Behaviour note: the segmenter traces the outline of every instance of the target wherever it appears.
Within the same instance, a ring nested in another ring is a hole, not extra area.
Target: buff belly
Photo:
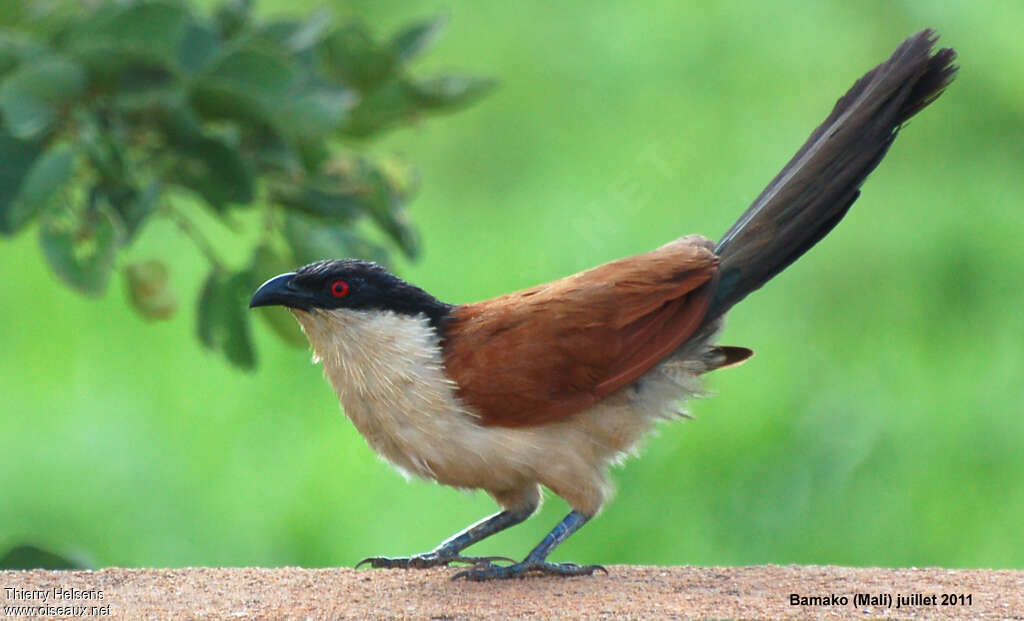
[[[346,415],[377,453],[404,473],[460,488],[485,490],[509,510],[539,502],[538,484],[548,487],[578,511],[594,516],[610,495],[607,467],[631,453],[657,420],[671,416],[675,403],[699,393],[699,375],[708,369],[699,361],[707,339],[692,342],[632,384],[587,409],[556,423],[526,428],[484,427],[456,395],[456,386],[444,375],[441,351],[434,332],[424,317],[343,309],[333,310],[293,311],[309,338]]]

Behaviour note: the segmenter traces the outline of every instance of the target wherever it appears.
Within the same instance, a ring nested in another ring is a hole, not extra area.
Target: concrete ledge
[[[50,610],[48,615],[68,618],[77,612],[103,614],[103,606],[112,618],[281,619],[347,619],[392,618],[435,619],[663,618],[782,617],[861,618],[882,615],[900,618],[973,618],[1024,619],[1024,571],[917,569],[869,569],[823,566],[763,566],[733,568],[610,566],[610,575],[568,579],[538,578],[507,582],[475,583],[449,581],[454,570],[399,570],[211,568],[159,570],[114,568],[97,571],[0,571],[0,606],[85,606],[79,610]],[[829,599],[812,605],[791,605],[791,595]],[[856,602],[858,592],[883,597],[873,605]],[[955,596],[956,604],[942,602],[943,596]],[[29,599],[34,591],[46,600]],[[910,605],[897,597],[911,596]]]

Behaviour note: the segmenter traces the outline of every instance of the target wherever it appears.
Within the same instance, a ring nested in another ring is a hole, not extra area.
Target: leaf
[[[388,261],[387,251],[383,248],[365,240],[352,233],[349,228],[341,225],[327,224],[296,213],[288,213],[285,218],[284,234],[296,260],[303,265],[319,260],[346,257],[355,257],[387,265]]]
[[[249,317],[246,311],[248,299],[251,294],[250,284],[253,276],[245,271],[228,276],[215,268],[207,278],[202,287],[197,307],[197,331],[202,343],[211,349],[222,352],[232,364],[246,370],[252,370],[256,364],[256,354],[251,341]]]
[[[21,570],[44,569],[48,570],[81,569],[89,569],[86,564],[79,562],[32,545],[24,544],[13,546],[0,560],[0,570]]]
[[[340,223],[348,222],[357,217],[364,211],[360,193],[351,184],[347,187],[336,180],[322,177],[314,177],[301,183],[283,182],[270,186],[270,197],[272,201],[292,209]]]
[[[413,121],[419,116],[420,108],[413,98],[407,85],[404,81],[393,80],[378,88],[370,94],[366,95],[352,111],[346,124],[342,129],[344,133],[358,137],[365,137],[396,125]]]
[[[7,233],[13,233],[19,230],[46,207],[50,201],[71,179],[74,158],[71,150],[65,146],[58,146],[43,154],[34,162],[25,175],[18,190],[16,199],[10,203],[4,211],[0,229]]]
[[[376,85],[391,77],[396,66],[394,53],[389,46],[383,46],[374,41],[364,24],[355,22],[336,29],[324,39],[322,44],[324,64],[324,69],[329,76],[364,91],[372,89]]]
[[[206,136],[198,136],[178,147],[181,158],[168,180],[196,192],[215,209],[222,210],[231,203],[248,204],[254,199],[254,176],[238,150],[229,146],[219,139]]]
[[[230,203],[247,204],[253,201],[255,190],[255,177],[241,150],[228,144],[224,139],[203,133],[202,125],[189,106],[170,106],[159,118],[158,125],[171,149],[173,167],[166,176],[167,182],[195,191],[216,210],[222,210]]]
[[[267,128],[257,128],[252,137],[252,143],[254,150],[255,166],[264,174],[277,171],[283,171],[291,175],[301,174],[303,164],[297,152],[275,132]]]
[[[369,185],[364,196],[364,200],[369,212],[377,223],[401,249],[408,258],[415,258],[419,252],[419,238],[406,219],[401,198],[389,179],[381,172],[375,168],[368,171],[366,179]]]
[[[228,305],[231,311],[230,316],[232,320],[226,331],[226,336],[223,346],[225,354],[230,362],[244,369],[250,370],[256,367],[256,355],[251,339],[249,317],[247,312],[248,302],[252,292],[248,285],[251,281],[251,276],[244,271],[231,277],[227,282],[225,287],[223,304]]]
[[[187,74],[196,74],[202,71],[221,49],[222,42],[218,34],[206,25],[197,22],[193,22],[188,24],[183,35],[178,58],[179,65]]]
[[[178,104],[184,100],[185,94],[175,75],[164,70],[140,66],[126,67],[120,74],[112,100],[118,108],[128,113],[144,113],[153,108],[159,108]]]
[[[220,338],[219,333],[221,324],[225,322],[222,316],[222,309],[219,303],[220,292],[223,287],[224,277],[215,267],[207,277],[200,290],[200,294],[197,303],[197,335],[203,344],[210,349],[218,349]]]
[[[137,2],[118,4],[108,3],[84,20],[78,20],[67,37],[67,48],[93,72],[105,76],[112,75],[131,65],[140,63],[169,70],[176,70],[185,34],[194,17],[182,3],[164,0],[145,0]]]
[[[401,31],[392,38],[391,46],[398,63],[407,63],[426,50],[438,39],[449,22],[449,18],[443,14],[429,19],[413,24]]]
[[[83,6],[81,2],[62,0],[7,0],[0,3],[0,24],[13,29],[17,29],[42,39],[52,40],[61,36],[66,32],[70,23],[76,19],[81,19]]]
[[[0,5],[0,24],[11,25],[19,25],[24,19],[27,12],[25,3],[7,2]]]
[[[250,311],[260,317],[271,330],[288,345],[303,348],[307,346],[308,342],[299,325],[291,313],[284,308],[279,306],[256,307]],[[254,277],[250,284],[250,291],[255,291],[263,282],[279,274],[288,272],[294,267],[283,257],[265,244],[258,247],[254,253],[249,272]]]
[[[361,157],[339,157],[328,163],[324,173],[309,177],[299,183],[283,182],[270,186],[270,199],[298,212],[327,220],[334,225],[348,225],[353,219],[368,213],[375,221],[399,246],[408,257],[415,257],[419,250],[419,239],[405,218],[403,206],[406,196],[409,171],[393,164],[395,179],[384,168]],[[286,236],[289,223],[298,233],[289,238],[292,242],[301,239],[324,255],[311,259],[307,262],[336,255],[340,249],[354,256],[371,256],[386,260],[386,254],[383,250],[350,233],[343,235],[337,233],[321,234],[306,231],[306,219],[294,219],[286,222]],[[310,257],[298,250],[296,256]]]
[[[226,38],[231,37],[235,35],[249,24],[251,16],[252,0],[224,0],[215,13],[216,22],[222,34]]]
[[[168,285],[168,267],[164,262],[157,260],[148,260],[129,264],[124,267],[124,274],[128,297],[133,306],[140,315],[148,319],[160,320],[170,318],[177,311],[178,301],[175,292]]]
[[[352,91],[339,87],[322,86],[305,88],[302,93],[288,98],[275,108],[272,116],[274,125],[286,135],[294,139],[313,139],[322,140],[324,136],[334,132],[347,120],[348,112],[357,104],[358,98]]]
[[[176,101],[160,109],[154,120],[157,126],[171,147],[176,148],[186,147],[201,137],[203,133],[202,122],[195,110],[184,102]]]
[[[40,241],[43,253],[53,271],[71,287],[86,295],[99,296],[105,291],[115,261],[119,243],[118,225],[107,209],[97,209],[84,212],[74,212],[67,210],[63,213],[48,215],[40,229]]]
[[[417,82],[406,79],[390,81],[365,96],[353,110],[343,131],[349,135],[364,137],[394,126],[415,121],[429,113],[448,112],[469,104],[492,90],[498,83],[489,79],[460,76],[441,76]]]
[[[23,66],[7,76],[0,87],[0,110],[5,125],[13,136],[24,139],[31,139],[47,131],[56,119],[64,104],[78,97],[85,85],[85,74],[76,63],[57,58],[50,58]]]
[[[45,54],[45,49],[39,44],[28,38],[12,32],[6,32],[0,31],[0,77],[15,69],[24,62],[30,61]]]
[[[252,48],[243,48],[223,56],[215,62],[207,73],[206,77],[256,98],[273,99],[284,97],[294,85],[297,78],[296,69],[287,58],[264,49]]]
[[[7,234],[14,234],[25,221],[24,214],[17,216],[12,216],[11,212],[16,208],[18,197],[26,177],[42,151],[42,146],[39,142],[21,140],[11,136],[4,132],[0,132],[0,200],[0,232]]]
[[[298,79],[297,67],[286,57],[261,48],[247,47],[225,54],[214,62],[195,83],[190,94],[190,100],[200,114],[205,118],[219,119],[224,118],[260,123],[271,123],[276,107],[292,94]]]
[[[450,109],[467,105],[491,91],[498,83],[493,79],[468,76],[450,75],[443,75],[411,83],[410,94],[421,106],[433,109],[443,108]]]
[[[296,154],[303,170],[306,171],[312,171],[319,170],[322,166],[330,157],[332,149],[332,144],[324,140],[313,139],[297,140],[294,145]]]
[[[101,184],[114,187],[124,184],[126,173],[124,152],[125,144],[112,133],[104,128],[103,123],[92,110],[80,110],[74,116],[77,129],[76,146],[84,154],[89,165],[97,175]]]
[[[136,235],[140,229],[142,224],[156,208],[161,195],[162,189],[161,184],[153,182],[141,191],[137,188],[129,185],[120,187],[113,191],[106,192],[106,198],[117,214],[125,227],[126,241],[131,241]]]
[[[262,37],[292,54],[298,54],[310,50],[322,41],[330,29],[334,20],[333,12],[324,6],[315,11],[303,21],[281,21],[269,23],[261,27],[257,36]]]
[[[58,146],[45,153],[35,164],[29,172],[21,189],[19,197],[21,202],[40,207],[71,178],[74,157],[72,151],[67,146]]]

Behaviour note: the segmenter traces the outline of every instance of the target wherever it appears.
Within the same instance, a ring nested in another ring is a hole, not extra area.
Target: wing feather
[[[458,384],[460,397],[481,416],[482,425],[512,427],[545,424],[574,414],[632,382],[671,353],[698,329],[710,303],[718,261],[708,240],[690,235],[647,253],[614,261],[551,283],[456,308],[446,329],[445,360],[447,373]]]

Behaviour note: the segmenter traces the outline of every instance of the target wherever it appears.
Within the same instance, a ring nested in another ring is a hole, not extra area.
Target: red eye
[[[347,295],[349,291],[349,286],[347,282],[343,280],[337,280],[332,283],[331,288],[331,292],[333,296],[338,298],[343,297]]]

